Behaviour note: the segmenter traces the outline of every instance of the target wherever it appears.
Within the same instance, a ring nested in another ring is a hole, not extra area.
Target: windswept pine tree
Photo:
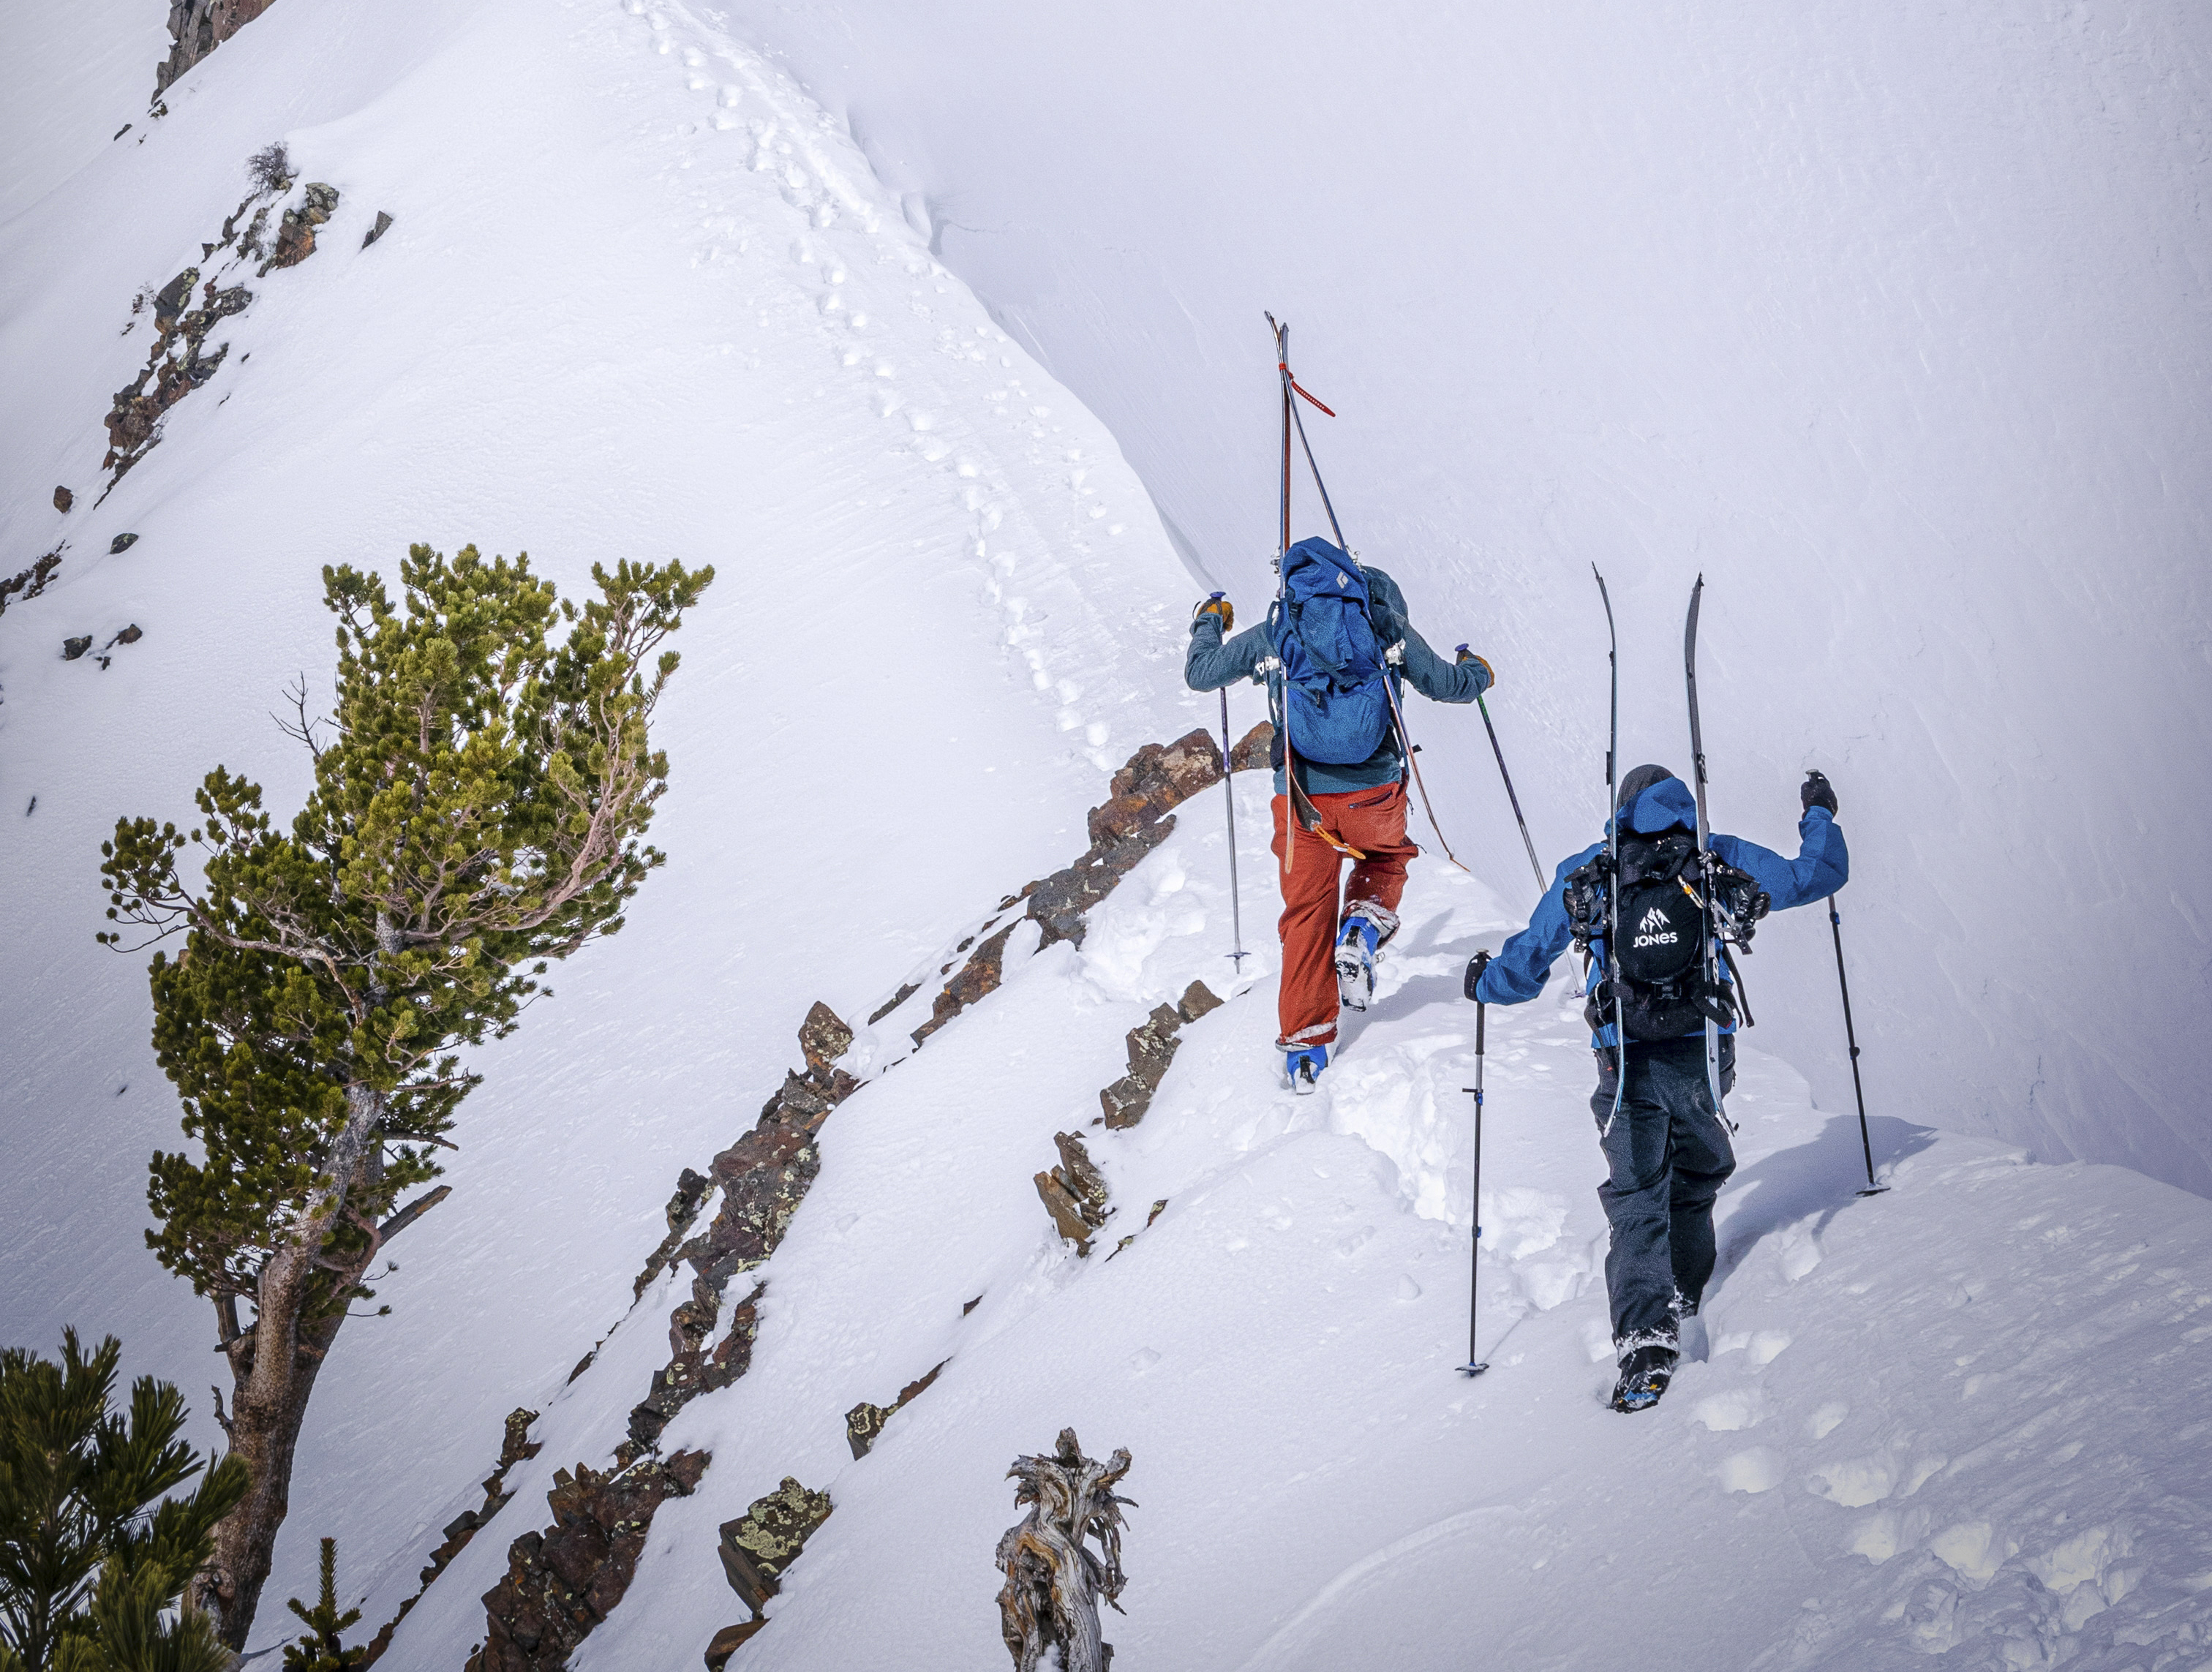
[[[173,1608],[213,1547],[213,1529],[247,1492],[247,1470],[235,1457],[222,1458],[203,1474],[203,1459],[180,1438],[188,1412],[175,1386],[146,1376],[133,1383],[127,1413],[111,1410],[121,1346],[110,1335],[88,1356],[70,1330],[57,1363],[19,1348],[0,1352],[0,1672],[102,1672],[110,1668],[160,1668],[170,1672],[213,1672],[231,1662],[204,1616]],[[170,1495],[197,1474],[202,1478],[190,1496]]]
[[[530,572],[526,555],[485,561],[470,546],[452,559],[416,544],[401,568],[404,601],[396,608],[379,578],[344,567],[325,570],[326,603],[338,617],[336,703],[328,724],[310,718],[303,683],[288,731],[313,754],[313,788],[287,832],[264,810],[260,787],[217,766],[198,792],[198,828],[125,818],[102,849],[112,920],[185,939],[180,955],[153,958],[154,1043],[202,1155],[156,1153],[149,1190],[157,1257],[213,1301],[235,1389],[223,1426],[253,1478],[250,1493],[223,1522],[195,1592],[231,1645],[244,1647],[286,1509],[294,1453],[317,1374],[378,1254],[442,1189],[395,1209],[400,1193],[433,1180],[459,1103],[477,1082],[456,1049],[510,1033],[550,963],[621,927],[623,906],[663,856],[641,841],[669,774],[647,727],[678,658],[659,648],[714,576],[672,564],[592,569],[599,595],[578,607]],[[202,850],[202,881],[179,873],[179,855],[192,843]]]

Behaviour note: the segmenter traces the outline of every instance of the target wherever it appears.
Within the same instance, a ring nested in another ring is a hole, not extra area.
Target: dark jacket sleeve
[[[1484,1003],[1510,1005],[1533,1000],[1543,991],[1555,961],[1572,940],[1571,927],[1564,904],[1565,879],[1595,854],[1601,843],[1565,859],[1558,867],[1553,879],[1533,912],[1528,927],[1510,937],[1486,968],[1477,994]]]
[[[1370,567],[1365,571],[1371,597],[1382,607],[1376,612],[1376,626],[1388,645],[1403,642],[1401,672],[1406,682],[1432,701],[1463,704],[1472,702],[1489,686],[1489,679],[1477,662],[1449,662],[1439,657],[1412,624],[1403,595],[1395,581],[1383,571]]]
[[[1750,874],[1771,898],[1772,909],[1782,910],[1824,898],[1843,889],[1848,880],[1849,860],[1843,834],[1826,809],[1817,806],[1806,810],[1800,822],[1801,848],[1796,859],[1791,860],[1761,846],[1735,836],[1716,833],[1711,841],[1713,849],[1723,861]]]
[[[1212,691],[1253,675],[1260,662],[1273,654],[1271,636],[1264,622],[1233,636],[1224,644],[1219,617],[1210,614],[1200,616],[1194,624],[1187,652],[1186,683],[1193,690]]]

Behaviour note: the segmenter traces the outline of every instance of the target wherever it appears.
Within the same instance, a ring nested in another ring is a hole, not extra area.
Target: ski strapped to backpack
[[[1611,817],[1606,848],[1564,879],[1563,900],[1576,950],[1584,958],[1585,1020],[1594,1034],[1601,1034],[1607,1019],[1602,994],[1609,991],[1615,1044],[1615,1103],[1604,1132],[1618,1115],[1626,1085],[1625,1044],[1678,1039],[1704,1031],[1715,1116],[1731,1131],[1719,1086],[1718,1032],[1753,1023],[1732,947],[1748,952],[1755,924],[1771,910],[1771,898],[1748,873],[1724,863],[1711,848],[1704,800],[1704,759],[1695,694],[1693,641],[1702,577],[1693,595],[1686,641],[1698,810],[1695,831],[1676,829],[1650,835],[1625,830],[1617,772],[1618,708],[1617,637],[1611,655],[1613,674],[1607,769]],[[1606,954],[1599,983],[1589,983],[1593,942],[1602,942]],[[1613,629],[1608,592],[1593,565],[1609,625]],[[1718,978],[1724,964],[1731,982]]]
[[[1301,635],[1284,635],[1284,627],[1291,623],[1290,581],[1293,554],[1314,547],[1343,561],[1339,573],[1361,574],[1359,562],[1346,545],[1295,401],[1301,397],[1327,416],[1336,414],[1297,383],[1288,364],[1288,326],[1265,314],[1274,336],[1283,404],[1283,452],[1276,641],[1282,648]],[[1291,440],[1294,429],[1334,536],[1334,550],[1316,539],[1291,545]],[[1285,782],[1292,812],[1304,827],[1340,852],[1359,860],[1365,856],[1322,828],[1320,817],[1299,781],[1285,725],[1291,706],[1290,657],[1285,648],[1281,714],[1277,718],[1278,739],[1283,742]],[[1376,680],[1395,726],[1404,762],[1443,854],[1451,864],[1471,876],[1473,872],[1455,856],[1435,815],[1400,703],[1395,668],[1384,666]],[[1335,761],[1335,756],[1316,753],[1310,745],[1304,751],[1310,758]],[[1357,585],[1364,610],[1368,600],[1364,577]],[[1287,874],[1293,844],[1286,842],[1284,860]],[[1340,762],[1347,764],[1368,758],[1363,755]]]
[[[1688,716],[1692,756],[1697,852],[1709,885],[1707,900],[1713,933],[1708,938],[1703,958],[1705,980],[1711,985],[1718,985],[1718,954],[1727,944],[1718,911],[1710,846],[1706,760],[1703,747],[1695,666],[1696,636],[1704,583],[1701,573],[1694,584],[1686,620],[1684,655]],[[1719,1024],[1709,1014],[1704,1030],[1709,1086],[1716,1116],[1731,1134],[1738,1129],[1725,1110],[1719,1058]]]
[[[1275,641],[1279,648],[1283,644],[1283,624],[1289,620],[1288,572],[1291,547],[1291,502],[1292,472],[1292,429],[1295,418],[1294,394],[1304,395],[1319,407],[1321,404],[1297,386],[1287,368],[1288,326],[1276,322],[1271,313],[1266,316],[1275,337],[1279,369],[1282,381],[1282,464],[1279,501],[1279,589],[1273,616]],[[1291,817],[1299,829],[1316,836],[1340,854],[1359,861],[1366,856],[1326,830],[1303,784],[1289,729],[1288,681],[1268,679],[1267,689]],[[1285,876],[1292,871],[1297,842],[1285,841],[1282,858]]]

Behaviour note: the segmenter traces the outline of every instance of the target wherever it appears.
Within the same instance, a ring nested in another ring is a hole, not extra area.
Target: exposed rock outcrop
[[[860,1083],[835,1064],[852,1043],[852,1030],[819,1001],[803,1021],[798,1036],[806,1073],[787,1073],[784,1085],[768,1101],[753,1128],[714,1158],[702,1188],[691,1187],[702,1176],[687,1168],[669,1207],[672,1238],[686,1200],[694,1218],[709,1188],[720,1189],[720,1207],[704,1232],[648,1262],[638,1292],[673,1258],[687,1262],[696,1273],[690,1296],[670,1316],[672,1359],[629,1416],[628,1456],[654,1446],[667,1421],[697,1394],[729,1384],[749,1368],[758,1286],[733,1311],[721,1342],[710,1347],[730,1278],[763,1263],[779,1244],[821,1164],[813,1138],[828,1116]]]
[[[151,295],[155,336],[145,367],[131,386],[115,392],[106,420],[110,446],[102,465],[118,481],[157,441],[161,421],[170,408],[212,378],[228,354],[227,343],[208,350],[205,340],[220,320],[245,312],[254,296],[243,284],[222,285],[222,273],[203,279],[201,268],[190,265]],[[248,164],[255,186],[223,222],[220,240],[203,244],[203,261],[230,250],[222,271],[261,256],[270,202],[291,190],[282,146],[271,146]],[[313,251],[315,228],[328,221],[340,198],[334,186],[312,182],[304,188],[301,204],[283,213],[276,247],[257,271],[294,265]],[[148,294],[142,290],[132,311],[140,312]],[[185,9],[194,0],[179,0],[172,15]],[[250,208],[253,218],[240,229]]]
[[[283,211],[276,245],[269,258],[263,262],[258,271],[264,276],[271,269],[295,266],[315,251],[315,228],[327,222],[341,198],[337,189],[325,183],[310,182],[304,189],[301,205]]]
[[[856,1462],[868,1453],[890,1416],[909,1403],[932,1385],[949,1359],[941,1361],[925,1374],[900,1389],[892,1406],[885,1408],[864,1401],[847,1414],[848,1442]]]
[[[675,1256],[708,1196],[714,1189],[714,1180],[687,1166],[681,1170],[676,1189],[664,1210],[669,1232],[651,1256],[633,1286],[634,1298],[641,1298],[644,1291]]]
[[[156,99],[185,72],[212,53],[219,45],[266,10],[274,0],[172,0],[167,27],[174,45],[169,57],[156,70]]]
[[[1148,744],[1139,749],[1110,781],[1109,800],[1088,813],[1090,847],[1073,864],[1024,888],[1006,904],[1025,903],[1023,916],[1041,925],[1040,947],[1061,940],[1082,942],[1088,911],[1176,828],[1171,809],[1222,778],[1222,755],[1210,733],[1200,728],[1169,745]],[[1008,924],[981,944],[933,1001],[931,1018],[912,1035],[918,1045],[1001,982],[1005,948],[1015,924]]]
[[[1091,1238],[1110,1215],[1109,1189],[1078,1134],[1062,1133],[1055,1134],[1055,1143],[1061,1158],[1059,1165],[1035,1175],[1035,1185],[1060,1235],[1076,1247],[1079,1256],[1087,1257],[1091,1250]]]
[[[11,596],[21,601],[38,597],[43,593],[61,561],[62,546],[36,559],[31,567],[0,581],[0,614],[4,614]]]
[[[733,1651],[765,1626],[764,1604],[778,1590],[781,1579],[813,1533],[826,1521],[834,1508],[828,1493],[810,1491],[794,1478],[786,1477],[774,1492],[755,1501],[742,1516],[720,1525],[719,1551],[729,1584],[752,1614],[752,1620],[719,1631],[706,1653],[707,1666],[717,1672]]]
[[[66,514],[72,508],[74,496],[70,489],[58,484],[53,492],[53,503],[57,511]]]
[[[1255,726],[1232,747],[1231,757],[1232,771],[1242,771],[1271,766],[1274,730],[1271,722],[1264,720]]]
[[[514,1497],[504,1487],[505,1478],[514,1463],[536,1456],[543,1444],[529,1440],[529,1430],[541,1413],[518,1407],[505,1420],[501,1449],[495,1468],[483,1482],[484,1503],[479,1509],[465,1511],[442,1529],[442,1542],[432,1552],[428,1564],[418,1575],[418,1590],[403,1601],[394,1616],[380,1627],[367,1646],[361,1666],[374,1664],[388,1648],[395,1631],[429,1586],[475,1535]]]
[[[643,1458],[610,1474],[583,1466],[557,1472],[548,1501],[555,1523],[547,1530],[526,1533],[510,1546],[508,1572],[483,1598],[488,1617],[487,1641],[466,1663],[466,1672],[552,1672],[565,1667],[579,1643],[616,1608],[630,1584],[653,1516],[667,1497],[690,1495],[711,1462],[704,1451],[680,1451],[665,1459]]]
[[[1200,982],[1193,982],[1175,1007],[1158,1006],[1144,1023],[1131,1030],[1126,1038],[1129,1073],[1099,1092],[1106,1127],[1117,1129],[1133,1127],[1143,1119],[1180,1045],[1180,1026],[1219,1007],[1223,1001]]]
[[[199,270],[189,267],[159,294],[155,301],[156,337],[145,367],[132,384],[115,393],[106,423],[110,446],[102,465],[119,479],[154,444],[160,419],[167,410],[212,377],[228,355],[227,343],[207,354],[204,338],[219,320],[243,312],[253,298],[242,285],[219,289],[216,279],[207,280],[198,307],[190,306]]]

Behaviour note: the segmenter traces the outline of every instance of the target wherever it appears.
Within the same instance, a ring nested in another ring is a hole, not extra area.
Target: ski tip
[[[1458,1373],[1471,1378],[1486,1371],[1491,1367],[1486,1361],[1479,1363],[1472,1362],[1457,1367]]]

